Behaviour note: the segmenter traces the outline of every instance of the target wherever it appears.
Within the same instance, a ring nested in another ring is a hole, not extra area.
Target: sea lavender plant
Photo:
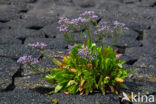
[[[22,64],[29,65],[30,64],[31,65],[35,64],[39,62],[37,58],[32,58],[32,56],[24,56],[20,57],[17,61],[17,63]]]
[[[112,38],[117,38],[115,37],[119,36],[125,32],[128,28],[124,24],[117,21],[115,21],[113,26],[105,25],[101,23],[100,22],[97,26],[97,23],[98,16],[95,15],[94,11],[87,11],[83,13],[76,19],[72,19],[71,21],[68,19],[62,20],[65,22],[59,22],[60,27],[63,25],[67,26],[68,30],[72,29],[72,33],[77,29],[80,33],[84,42],[84,44],[75,44],[74,46],[70,46],[69,49],[69,56],[64,56],[62,62],[58,61],[59,60],[54,59],[54,63],[58,66],[58,68],[50,70],[50,74],[45,77],[46,78],[44,79],[51,83],[57,82],[57,86],[55,88],[54,93],[57,93],[59,91],[64,92],[67,94],[71,93],[74,94],[78,92],[79,90],[80,94],[86,93],[84,94],[92,93],[96,88],[96,90],[100,90],[104,95],[107,91],[117,93],[118,91],[117,87],[118,85],[122,85],[123,79],[124,78],[128,75],[128,73],[132,71],[134,69],[128,70],[130,71],[124,70],[123,66],[121,65],[125,62],[118,59],[121,55],[116,54],[116,50],[115,52],[110,46],[106,47],[103,47],[99,45],[103,44],[103,40],[104,40],[110,36],[112,36]],[[93,33],[92,32],[92,27],[96,24],[95,32],[98,44],[98,48],[94,42],[93,41],[92,37]],[[69,36],[68,32],[62,32],[66,35],[65,39]],[[93,22],[96,22],[94,25]],[[72,36],[74,36],[73,33]],[[75,38],[70,38],[73,39]]]
[[[116,44],[119,39],[128,29],[125,25],[124,23],[121,23],[117,21],[114,21],[113,26],[105,25],[102,23],[101,22],[97,24],[97,21],[99,17],[96,15],[94,11],[85,11],[84,13],[80,14],[80,16],[78,18],[72,19],[71,20],[67,18],[61,18],[58,23],[59,25],[59,31],[63,33],[66,40],[68,44],[72,44],[72,45],[76,43],[76,38],[74,34],[74,31],[79,31],[80,33],[80,35],[83,40],[84,41],[89,40],[90,42],[91,43],[95,41],[98,43],[98,46],[103,45],[101,46],[105,46],[104,43],[107,38],[110,37],[112,38],[112,44]],[[94,26],[95,24],[96,26],[95,30],[96,29],[94,33],[95,35],[95,39],[91,38],[93,37],[92,29]]]
[[[127,77],[129,72],[133,71],[133,69],[127,70],[126,71],[122,65],[123,63],[124,65],[124,61],[118,59],[122,56],[116,53],[118,52],[109,46],[105,47],[99,45],[104,41],[100,41],[104,39],[106,39],[110,34],[113,38],[119,35],[124,33],[128,28],[124,24],[117,21],[114,22],[113,26],[105,25],[101,23],[97,25],[97,21],[98,17],[99,16],[95,15],[94,11],[87,11],[83,13],[77,18],[71,20],[67,18],[60,18],[59,23],[58,21],[59,26],[59,30],[63,33],[66,40],[69,45],[69,56],[62,55],[62,61],[59,61],[55,59],[52,61],[59,67],[52,69],[54,68],[49,68],[50,73],[43,78],[48,81],[50,83],[55,83],[56,85],[55,90],[51,92],[56,93],[60,91],[60,92],[64,92],[66,94],[70,94],[68,93],[74,94],[80,91],[80,95],[85,94],[83,93],[87,94],[91,93],[95,91],[99,91],[103,93],[103,94],[108,93],[114,93],[118,94],[119,86],[124,86],[123,82],[125,77]],[[29,57],[25,56],[20,58],[19,57],[18,63],[25,65],[29,64],[27,65],[35,64],[38,62],[36,59],[32,59],[32,57]],[[84,44],[77,44],[75,43],[74,32],[79,32],[82,37],[84,41]],[[36,49],[39,49],[43,51],[43,50],[46,46],[45,44],[37,43],[35,44],[31,44],[30,46]],[[95,30],[96,38],[98,38],[99,44],[93,43],[94,42],[92,38],[93,33],[92,28],[96,25]]]
[[[112,29],[111,31],[110,26],[106,25],[105,26],[102,24],[100,24],[96,26],[96,31],[94,32],[97,36],[97,40],[96,40],[98,44],[98,46],[103,45],[103,41],[105,41],[111,33]]]
[[[97,48],[95,44],[93,44],[89,47],[86,45],[76,44],[71,50],[69,54],[69,56],[63,56],[62,62],[58,61],[59,60],[54,59],[54,63],[58,66],[58,68],[52,69],[50,69],[50,74],[49,74],[44,78],[50,83],[55,83],[55,81],[57,85],[52,93],[57,93],[58,91],[63,92],[67,94],[72,93],[70,94],[74,94],[80,91],[80,95],[84,93],[87,94],[94,92],[96,90],[100,90],[103,94],[107,93],[105,92],[118,93],[118,88],[117,86],[123,85],[123,79],[127,76],[129,72],[133,71],[133,69],[129,70],[124,70],[124,67],[121,65],[125,62],[124,61],[118,60],[119,56],[114,52],[112,48],[108,46],[107,48],[98,47]]]
[[[39,61],[37,58],[32,58],[32,56],[24,56],[20,57],[17,61],[17,63],[18,63],[23,66],[20,68],[24,69],[25,68],[32,69],[36,72],[37,72],[36,69],[36,64],[40,62]]]
[[[46,57],[48,59],[46,54],[44,53],[45,47],[48,45],[42,42],[35,42],[37,43],[29,44],[27,45],[35,49],[41,54],[38,58],[34,58],[30,55],[31,56],[23,56],[18,59],[17,62],[18,63],[21,65],[22,65],[22,69],[31,69],[38,73],[42,73],[41,72],[39,69],[40,66],[43,65],[43,59],[42,61],[43,57]]]
[[[58,27],[60,31],[61,32],[63,33],[66,40],[68,44],[72,44],[76,43],[75,38],[73,34],[74,31],[81,31],[80,33],[82,37],[83,40],[87,40],[88,37],[91,41],[90,25],[93,25],[94,22],[95,24],[98,18],[97,14],[96,16],[94,12],[95,11],[87,11],[83,13],[77,18],[69,20],[68,18],[63,17],[62,16],[58,22],[59,26],[60,27]],[[86,30],[84,31],[82,33],[82,30]]]
[[[114,21],[113,25],[114,23],[114,25],[112,33],[113,40],[113,44],[117,43],[119,39],[120,37],[121,39],[121,36],[128,30],[128,26],[127,28],[125,24],[118,21]]]
[[[41,55],[38,59],[41,60],[44,56],[47,57],[47,56],[44,52],[44,51],[47,46],[48,45],[42,42],[35,42],[37,43],[29,44],[27,45],[33,48],[38,50],[36,51],[39,51]]]

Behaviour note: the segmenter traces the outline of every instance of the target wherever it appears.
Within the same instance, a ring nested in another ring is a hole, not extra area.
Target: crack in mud
[[[17,70],[12,77],[11,83],[4,89],[1,90],[1,92],[5,92],[12,91],[14,90],[16,86],[15,83],[15,78],[19,77],[23,77],[22,76],[23,69],[21,68],[22,66],[21,64],[20,66]]]
[[[26,37],[18,37],[20,38],[16,38],[20,40],[22,44],[24,44],[26,39]]]

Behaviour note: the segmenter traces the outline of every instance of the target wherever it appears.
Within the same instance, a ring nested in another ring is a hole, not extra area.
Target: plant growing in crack
[[[38,43],[29,44],[27,45],[35,49],[41,54],[40,57],[36,58],[33,58],[31,55],[27,56],[23,56],[18,59],[17,62],[18,63],[23,67],[20,68],[25,69],[31,69],[35,72],[39,74],[40,72],[40,74],[43,73],[40,69],[40,67],[38,66],[43,65],[43,59],[42,61],[43,57],[46,57],[48,60],[49,58],[45,53],[44,51],[46,46],[48,46],[46,44],[41,42],[42,43],[36,42]],[[46,69],[45,71],[46,68],[44,68],[44,72],[46,72]]]
[[[121,37],[128,28],[124,24],[117,21],[116,20],[112,26],[107,26],[109,25],[104,26],[104,24],[100,23],[98,25],[97,21],[98,17],[99,16],[95,15],[94,11],[87,11],[83,13],[78,18],[70,20],[67,18],[61,18],[58,23],[59,25],[59,29],[63,34],[65,39],[69,46],[69,54],[68,56],[64,55],[61,57],[63,61],[59,61],[55,59],[53,61],[57,66],[57,68],[49,68],[50,73],[43,78],[48,81],[50,83],[55,83],[56,85],[55,90],[51,93],[63,92],[67,94],[75,94],[79,92],[81,96],[83,93],[87,94],[92,93],[96,91],[101,91],[103,94],[108,93],[118,93],[119,87],[125,85],[123,84],[124,78],[128,76],[128,73],[132,72],[134,69],[125,70],[123,66],[123,65],[125,61],[119,60],[120,55],[118,55],[116,50],[115,50],[109,46],[104,44],[104,41],[109,37],[110,37],[116,42],[118,38],[116,37]],[[23,65],[27,65],[31,68],[37,70],[37,68],[31,66],[33,65],[40,61],[38,57],[38,60],[29,56],[25,56],[20,58],[19,57],[18,63],[21,63]],[[35,44],[30,44],[29,46],[39,50],[41,52],[41,56],[44,57],[49,58],[44,52],[44,47],[45,49],[46,45],[42,43],[37,43]],[[81,37],[83,41],[83,45],[82,43],[77,43],[76,39],[75,32],[79,32]],[[96,46],[95,40],[96,39],[97,44]]]
[[[74,94],[80,91],[80,95],[84,93],[87,94],[91,93],[95,91],[101,91],[103,94],[112,92],[113,93],[117,93],[118,91],[118,86],[121,85],[123,86],[123,82],[125,77],[127,77],[128,73],[134,70],[132,69],[128,70],[124,70],[124,68],[122,65],[125,61],[118,60],[116,54],[113,49],[109,46],[106,48],[102,48],[102,46],[97,47],[95,44],[88,45],[89,43],[89,41],[86,45],[82,44],[76,44],[74,48],[72,48],[69,54],[69,56],[63,56],[62,58],[62,62],[58,61],[59,60],[54,59],[54,63],[59,67],[54,69],[50,68],[50,74],[47,75],[44,79],[48,81],[50,83],[56,83],[57,85],[54,91],[52,92],[56,93],[59,91],[64,92],[67,94]]]

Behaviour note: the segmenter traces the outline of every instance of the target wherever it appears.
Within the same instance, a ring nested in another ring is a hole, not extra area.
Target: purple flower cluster
[[[93,19],[97,19],[99,17],[97,15],[93,15],[92,17]]]
[[[78,50],[78,56],[79,54],[82,59],[83,56],[87,57],[89,50],[88,52],[88,47],[81,49]]]
[[[75,48],[76,45],[71,46],[73,45],[68,45],[68,49],[70,50],[67,51],[71,51],[74,47]]]
[[[114,25],[117,26],[125,26],[125,24],[123,23],[117,22],[119,21],[114,21]]]
[[[81,58],[89,61],[90,62],[96,58],[96,52],[94,53],[89,50],[87,46],[86,48],[80,49],[78,50],[78,54],[80,57]]]
[[[69,45],[68,48],[71,49],[75,48],[75,45],[71,46],[73,45]]]
[[[24,56],[20,57],[17,61],[17,63],[26,65],[31,64],[31,65],[35,64],[39,62],[37,58],[32,58],[32,56]]]
[[[95,14],[95,12],[93,11],[86,11],[83,13],[79,15],[83,17],[87,16],[91,16]]]
[[[99,23],[96,27],[96,31],[93,33],[98,34],[103,34],[105,32],[113,33],[114,31],[112,30],[117,29],[121,29],[118,31],[123,32],[127,30],[128,30],[128,28],[124,26],[126,25],[123,23],[117,22],[119,21],[114,21],[114,27],[111,27],[107,25],[104,26],[102,23]]]
[[[114,25],[115,27],[113,28],[122,27],[123,32],[124,31],[128,30],[128,28],[127,26],[126,28],[124,23],[117,22],[119,21],[114,21]]]
[[[58,22],[59,25],[66,24],[69,22],[69,19],[64,17],[61,17]]]
[[[61,17],[59,21],[58,20],[59,27],[58,27],[61,33],[62,32],[68,33],[72,32],[72,30],[73,28],[78,29],[80,29],[80,26],[83,24],[87,24],[92,21],[93,22],[97,20],[98,16],[96,15],[95,15],[94,11],[87,11],[83,13],[77,18],[71,20],[67,19],[69,18]]]
[[[72,25],[76,26],[77,25],[80,23],[88,23],[89,21],[89,19],[81,17],[77,17],[79,18],[73,19],[67,23],[69,24],[67,25]]]
[[[68,27],[64,25],[62,25],[59,27],[59,31],[62,32],[66,32],[68,29]]]
[[[111,31],[109,26],[108,25],[104,26],[101,24],[100,24],[96,26],[96,29],[95,34],[102,34],[102,33],[107,31],[107,32]]]
[[[58,22],[59,26],[58,28],[60,32],[68,32],[69,25],[69,21],[70,22],[68,18],[62,17],[61,17]]]
[[[103,26],[99,28],[98,28],[96,32],[97,33],[101,33],[105,31],[109,31],[109,26]]]
[[[94,14],[96,13],[93,11],[86,11],[80,15],[81,17],[89,19],[87,20],[89,21],[93,21],[93,22],[97,20],[98,18],[98,16]]]
[[[58,24],[61,26],[58,27],[61,33],[62,32],[66,32],[68,30],[68,26],[67,26],[69,23],[69,19],[64,17],[61,17],[58,22]]]
[[[75,18],[77,19],[72,19],[71,22],[70,20],[68,24],[73,25],[77,25],[80,20],[80,18]]]
[[[41,42],[42,43],[36,42],[38,43],[30,44],[28,45],[30,46],[37,49],[44,49],[47,45],[46,44]]]
[[[79,20],[79,22],[84,23],[88,23],[89,21],[89,19],[84,18],[80,17]]]

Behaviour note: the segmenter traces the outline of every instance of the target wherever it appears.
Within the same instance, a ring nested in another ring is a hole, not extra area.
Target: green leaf
[[[105,61],[105,69],[108,69],[110,59],[108,58],[106,58]]]
[[[105,65],[105,60],[103,58],[101,61],[101,69],[104,69]]]
[[[57,64],[56,60],[57,61],[54,57],[53,61],[57,66]]]
[[[49,91],[51,92],[48,92],[48,94],[52,94],[56,92],[53,91]]]
[[[94,44],[93,42],[92,47],[96,46],[95,42]]]
[[[123,67],[121,63],[118,63],[118,67],[120,68],[124,68]]]
[[[105,77],[104,80],[104,84],[106,84],[110,81],[109,80],[108,81]]]
[[[72,74],[64,73],[66,74],[62,74],[62,77],[70,79],[71,77],[72,79],[74,75]]]
[[[92,46],[90,38],[87,43],[88,43],[88,47],[90,48]]]
[[[50,83],[54,83],[55,75],[49,75],[51,74],[47,75],[46,75],[44,79],[45,80],[46,80]]]
[[[119,60],[120,65],[121,64],[124,64],[126,62],[123,60]]]
[[[78,92],[78,85],[73,85],[68,88],[68,89],[71,94],[76,94],[74,93]]]
[[[103,82],[101,82],[101,84],[100,88],[102,92],[103,95],[105,95],[105,90],[103,86]]]
[[[62,85],[58,85],[55,87],[55,91],[54,92],[56,93],[62,89],[64,87]]]
[[[99,62],[99,60],[96,60],[95,62],[95,66],[97,69]]]
[[[78,71],[78,76],[81,76],[82,72],[80,71]]]
[[[68,87],[74,84],[76,84],[76,81],[74,80],[70,80],[67,85],[66,87]]]
[[[102,81],[103,77],[101,74],[99,81],[98,80],[98,85],[99,87]]]
[[[61,79],[60,77],[60,79],[56,81],[60,84],[65,84],[70,80],[66,79]]]
[[[51,75],[55,75],[58,71],[53,69],[50,69],[50,73]]]

